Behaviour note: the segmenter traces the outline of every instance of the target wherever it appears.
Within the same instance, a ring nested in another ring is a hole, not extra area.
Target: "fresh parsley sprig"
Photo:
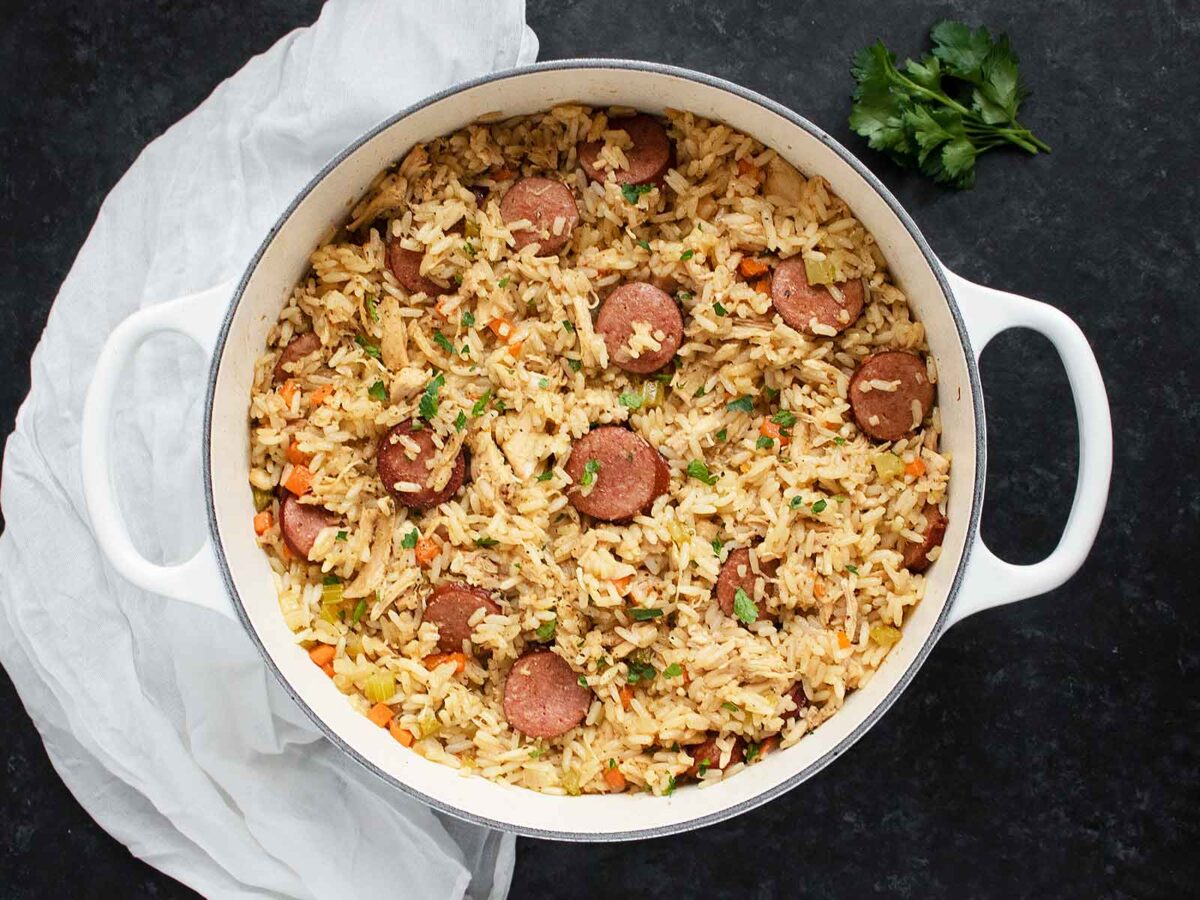
[[[974,30],[961,22],[946,21],[935,23],[930,33],[934,46],[931,53],[897,67],[894,54],[880,41],[857,52],[851,70],[856,83],[849,123],[854,131],[867,139],[871,148],[887,153],[898,165],[918,169],[936,181],[960,188],[973,187],[976,158],[988,150],[1010,143],[1030,153],[1049,152],[1050,148],[1017,120],[1018,107],[1028,93],[1020,79],[1017,56],[1005,35],[993,38],[985,27]]]

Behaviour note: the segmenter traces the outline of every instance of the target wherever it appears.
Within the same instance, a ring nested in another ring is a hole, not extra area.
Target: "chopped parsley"
[[[493,403],[493,408],[500,413],[504,413],[507,409],[506,405],[502,399],[497,398]]]
[[[676,295],[676,299],[680,302],[686,302],[693,298],[693,293],[688,291],[679,291]]]
[[[636,621],[646,621],[663,616],[663,610],[654,608],[634,608],[630,610],[631,617]]]
[[[348,538],[348,532],[344,530],[339,530],[336,535],[336,540],[340,542],[345,542]]]
[[[653,185],[645,184],[638,185],[626,184],[621,186],[621,192],[626,202],[631,204],[636,205],[641,196],[648,193],[653,189]]]
[[[638,392],[624,392],[619,395],[618,401],[620,405],[633,410],[639,409],[643,405],[644,401],[643,395]]]
[[[703,778],[711,766],[710,760],[706,759],[701,761],[698,767],[698,776]]]
[[[844,438],[840,436],[834,436],[834,443],[839,446],[843,446],[846,442]]]
[[[626,679],[628,684],[636,684],[639,682],[649,682],[654,680],[658,676],[658,671],[652,664],[631,658],[626,660],[628,670]]]
[[[813,513],[818,514],[824,511],[827,507],[827,501],[824,499],[819,499],[810,506]]]
[[[571,321],[567,320],[562,320],[561,324],[567,333],[572,334],[576,333],[576,327]]]
[[[550,385],[549,378],[542,376],[544,377],[539,378],[538,385],[540,389],[547,389]]]
[[[686,474],[690,477],[695,478],[705,484],[710,486],[716,483],[720,476],[712,474],[709,468],[705,462],[701,460],[692,460],[686,468]]]
[[[549,620],[540,625],[535,631],[536,637],[541,641],[549,641],[553,639],[556,631],[556,617],[552,616]]]
[[[578,677],[577,681],[580,686],[586,688],[589,686],[588,681],[586,675],[581,674]]]
[[[668,679],[677,677],[682,674],[682,667],[677,663],[672,663],[665,668],[662,673],[663,677]]]
[[[463,282],[463,276],[459,273],[454,273],[452,277],[453,283],[457,286],[461,286]]]
[[[745,412],[750,413],[753,409],[753,397],[749,395],[744,395],[727,404],[727,411],[734,412]]]
[[[377,381],[372,384],[368,390],[368,394],[371,398],[381,402],[388,402],[389,396],[386,387],[382,381]]]
[[[367,608],[367,603],[365,599],[360,599],[356,605],[352,614],[351,625],[357,624],[365,613]]]
[[[731,702],[727,701],[722,703],[722,709],[732,713],[736,713],[741,711],[739,707]]]
[[[498,540],[485,536],[474,539],[475,546],[483,548],[490,548],[495,546],[499,543]]]
[[[680,257],[681,261],[687,261],[691,259],[694,255],[694,250],[688,249],[681,253]]]
[[[544,472],[540,474],[536,477],[536,481],[540,482],[544,482],[550,480],[553,476],[553,468],[547,468]]]
[[[641,239],[636,242],[638,246],[642,249],[646,251],[650,251],[650,246],[648,241],[644,239]]]
[[[723,317],[727,316],[728,312],[724,306],[719,302],[714,302],[713,307],[715,312],[719,317]]]
[[[780,390],[764,384],[764,391],[766,394],[769,401],[772,402],[776,401],[780,395]]]
[[[419,530],[413,529],[402,538],[401,544],[402,548],[409,549],[415,548],[419,538]]]
[[[469,241],[464,243],[463,247],[465,252],[469,258],[474,259],[477,251]]]
[[[706,387],[703,385],[701,385],[694,394],[694,398],[700,398],[704,396],[706,392]]]
[[[747,764],[751,763],[759,756],[761,749],[761,745],[753,742],[748,742],[745,749],[744,757]]]
[[[719,558],[725,543],[718,538],[714,538],[711,543],[715,555]]]
[[[477,417],[483,414],[486,408],[492,392],[489,387],[480,398],[473,404],[471,412],[472,417]]]
[[[796,509],[803,505],[804,501],[801,496],[797,495],[797,496],[792,497],[789,503],[790,508]]]
[[[506,275],[497,283],[497,286],[502,289],[508,286],[510,282],[510,276]]]
[[[654,380],[665,385],[669,386],[673,376],[673,372],[660,372],[654,376]]]
[[[779,425],[785,428],[789,428],[795,425],[797,421],[796,416],[789,410],[783,409],[775,413],[771,418],[771,422]]]
[[[581,479],[581,484],[586,487],[593,484],[600,469],[601,465],[599,461],[595,459],[590,459],[585,462]]]
[[[723,428],[716,433],[716,440],[720,442],[725,442],[727,439],[727,429]]]
[[[757,606],[744,589],[739,587],[736,591],[734,597],[733,610],[735,617],[746,624],[751,624],[757,620],[759,614]]]
[[[372,321],[376,322],[380,322],[380,317],[377,303],[374,297],[367,297],[365,300],[365,307],[368,314]]]
[[[465,427],[467,423],[467,418],[464,412],[460,410],[455,419],[454,424],[456,431],[462,431]]]
[[[567,358],[566,362],[573,372],[579,372],[582,367],[582,362],[577,359]]]
[[[469,311],[464,311],[461,316],[461,324],[463,328],[469,329],[474,327],[476,323],[476,320],[473,314]]]
[[[670,775],[668,782],[668,787],[664,792],[664,796],[671,796],[674,792],[677,786],[677,783],[675,775]]]
[[[356,342],[368,356],[377,359],[381,359],[381,352],[379,347],[367,339],[366,336],[360,334],[355,337]]]
[[[452,354],[456,352],[452,342],[439,330],[435,330],[433,337],[433,339],[436,344],[447,352]]]
[[[756,449],[771,449],[774,445],[774,439],[765,435],[759,437],[756,442]]]
[[[429,383],[426,387],[419,402],[419,415],[428,422],[437,415],[439,406],[438,394],[445,381],[443,373],[438,373]]]
[[[859,571],[856,565],[846,565],[847,570],[853,574],[858,575]]]

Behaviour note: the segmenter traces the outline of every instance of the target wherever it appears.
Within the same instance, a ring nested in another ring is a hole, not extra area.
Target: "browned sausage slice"
[[[648,374],[661,368],[671,361],[680,346],[683,335],[683,320],[675,301],[664,291],[647,282],[630,282],[615,288],[604,301],[596,320],[596,330],[604,337],[610,360],[623,370],[638,374]],[[662,344],[658,350],[643,349],[634,357],[627,344],[634,331],[634,323],[648,323],[651,334]]]
[[[809,285],[803,258],[796,256],[783,261],[775,270],[771,283],[772,304],[786,324],[799,331],[815,335],[812,325],[813,320],[840,333],[856,321],[861,313],[864,305],[864,289],[861,279],[853,279],[836,285],[843,295],[840,303],[825,285]]]
[[[423,510],[443,503],[455,494],[463,484],[466,472],[466,451],[461,449],[455,460],[451,477],[443,489],[438,491],[428,487],[431,477],[430,466],[440,450],[435,446],[431,431],[427,426],[414,431],[414,421],[410,419],[391,428],[379,442],[376,459],[377,470],[384,484],[400,504],[412,509]],[[404,443],[400,441],[401,437],[409,438],[417,445],[418,451],[415,459],[409,457]],[[420,485],[422,489],[417,491],[400,491],[394,486],[399,482],[408,482]]]
[[[661,452],[655,452],[656,472],[656,477],[654,487],[654,497],[656,498],[668,492],[670,487],[671,475],[670,467],[666,459],[662,456]]]
[[[589,178],[598,181],[604,181],[610,172],[617,184],[645,184],[659,180],[670,166],[671,146],[665,127],[651,116],[640,114],[632,117],[611,120],[608,125],[609,130],[623,130],[628,134],[632,146],[623,150],[629,165],[627,169],[612,170],[597,168],[597,160],[603,145],[601,141],[581,143],[578,148],[579,161]]]
[[[577,510],[602,520],[616,522],[627,520],[648,509],[669,483],[669,471],[664,485],[664,461],[658,452],[639,435],[622,426],[606,425],[594,429],[575,443],[564,468],[574,484],[568,490],[568,499]],[[590,472],[591,489],[584,495],[582,482]]]
[[[290,373],[285,370],[284,366],[293,364],[321,348],[321,339],[313,332],[307,332],[293,338],[280,354],[274,369],[274,379],[278,381],[286,378]]]
[[[726,766],[721,766],[721,758],[722,752],[717,743],[717,736],[712,736],[703,742],[688,749],[688,753],[693,759],[693,765],[684,773],[693,778],[700,777],[702,768],[706,772],[714,769],[723,770],[743,761],[744,756],[744,741],[740,736],[735,738],[733,747],[730,752],[729,760]]]
[[[578,676],[564,660],[550,650],[528,652],[514,663],[505,682],[503,703],[505,715],[510,725],[529,736],[537,738],[555,738],[581,723],[587,714],[593,695],[589,689],[579,684]]]
[[[895,441],[917,429],[932,407],[934,400],[934,386],[929,380],[925,361],[915,354],[905,351],[883,351],[870,356],[860,364],[849,384],[849,402],[859,428],[870,437],[879,441]]]
[[[539,243],[538,256],[554,255],[569,243],[572,233],[578,222],[578,210],[574,196],[569,188],[560,181],[539,177],[528,177],[516,182],[505,194],[500,205],[501,216],[506,224],[522,220],[531,221],[533,228],[513,231],[517,251],[532,243]]]
[[[935,505],[927,505],[924,511],[926,522],[926,528],[923,542],[906,544],[903,554],[903,565],[911,571],[924,572],[931,564],[927,554],[935,548],[941,546],[943,541],[948,520]]]
[[[293,494],[288,492],[283,495],[279,509],[279,522],[281,534],[289,549],[303,560],[308,558],[317,537],[321,530],[334,524],[338,520],[332,513],[322,507],[303,503]]]
[[[797,718],[803,710],[811,704],[800,681],[797,681],[787,696],[791,698],[795,706],[792,710],[786,711],[782,714],[782,718],[786,721]]]
[[[501,608],[492,598],[490,592],[463,582],[449,582],[440,584],[432,591],[426,601],[424,620],[432,622],[439,628],[438,648],[444,652],[462,651],[463,641],[470,639],[473,631],[469,621],[479,608],[486,609],[488,615],[501,613]]]
[[[721,609],[726,615],[733,615],[736,591],[741,587],[752,601],[756,596],[756,583],[760,581],[764,582],[764,596],[770,595],[774,589],[772,580],[780,563],[776,560],[758,560],[758,575],[751,569],[750,552],[748,548],[738,548],[730,552],[719,573],[716,585],[716,596]],[[769,618],[767,611],[759,605],[759,618]]]
[[[410,293],[424,293],[431,296],[438,296],[447,290],[420,273],[420,269],[423,258],[423,252],[404,248],[397,238],[389,238],[387,245],[387,264],[392,273],[404,289]]]

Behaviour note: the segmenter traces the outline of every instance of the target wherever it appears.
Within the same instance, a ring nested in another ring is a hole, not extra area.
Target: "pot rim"
[[[279,684],[330,741],[351,759],[391,785],[436,810],[474,824],[535,838],[584,842],[610,842],[668,836],[715,824],[752,810],[800,785],[839,757],[874,726],[912,682],[946,628],[947,620],[961,586],[978,533],[986,474],[986,426],[979,368],[965,324],[943,267],[910,215],[878,178],[842,144],[806,118],[766,96],[725,79],[681,67],[646,61],[615,58],[573,58],[536,63],[499,71],[454,84],[411,105],[378,123],[340,151],[303,187],[271,227],[241,275],[215,341],[205,396],[203,435],[203,474],[209,531],[220,574],[236,614]],[[707,814],[654,827],[615,832],[566,831],[517,826],[470,812],[428,795],[371,763],[308,705],[279,668],[251,621],[235,585],[219,532],[212,480],[213,405],[220,368],[231,326],[248,284],[263,256],[300,204],[334,169],[374,137],[419,110],[481,85],[544,71],[589,69],[634,70],[686,80],[730,93],[782,117],[830,149],[882,198],[918,247],[937,282],[948,305],[964,353],[975,420],[976,471],[963,550],[940,613],[917,653],[889,692],[850,733],[821,756],[786,779],[742,801]]]

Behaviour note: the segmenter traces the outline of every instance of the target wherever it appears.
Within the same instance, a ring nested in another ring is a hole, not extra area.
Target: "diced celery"
[[[273,494],[269,491],[262,490],[256,487],[252,487],[253,500],[255,509],[258,513],[270,507],[273,501]]]
[[[880,453],[872,456],[872,462],[879,476],[886,480],[891,480],[900,476],[904,470],[904,462],[893,453]]]
[[[377,672],[367,678],[363,688],[364,695],[373,702],[378,703],[385,702],[393,696],[396,688],[394,675],[389,672]]]
[[[830,284],[836,281],[836,270],[830,259],[820,260],[805,258],[804,262],[808,284]]]
[[[648,380],[643,384],[642,391],[642,409],[649,409],[661,407],[665,399],[666,390],[666,386],[654,380]]]
[[[417,723],[420,733],[420,738],[426,738],[431,736],[437,732],[441,727],[435,713],[431,710],[425,709],[417,716]]]
[[[579,796],[581,793],[581,778],[579,772],[575,769],[567,769],[562,775],[560,780],[563,787],[570,796]]]
[[[334,584],[324,584],[322,588],[322,606],[331,606],[340,605],[344,600],[344,585],[339,582]]]
[[[898,628],[888,625],[877,624],[871,627],[869,633],[871,641],[881,646],[890,647],[899,641],[901,637],[901,632]]]

